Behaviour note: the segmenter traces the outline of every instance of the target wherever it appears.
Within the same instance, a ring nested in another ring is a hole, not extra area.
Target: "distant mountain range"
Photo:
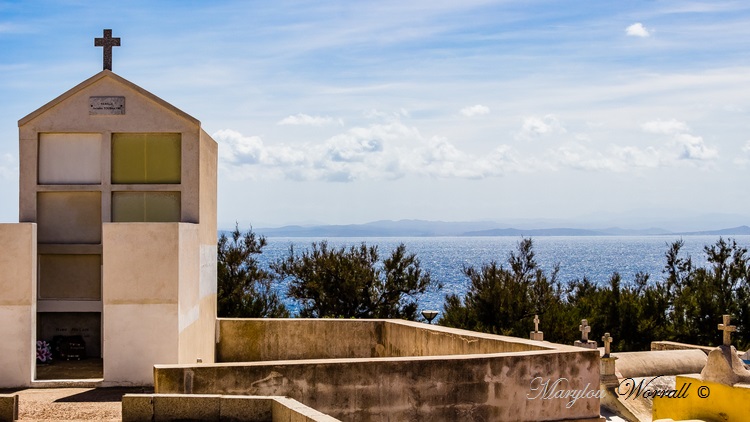
[[[384,220],[362,224],[302,226],[296,225],[273,228],[255,228],[256,233],[270,237],[420,237],[443,236],[507,236],[516,237],[527,236],[531,237],[546,236],[633,236],[656,235],[680,235],[684,236],[701,235],[715,235],[719,236],[742,235],[750,235],[750,229],[747,225],[710,231],[684,232],[675,232],[659,228],[637,229],[626,229],[615,227],[600,229],[565,228],[520,229],[516,228],[501,228],[501,224],[494,222],[452,222],[413,220],[402,220],[398,221]]]

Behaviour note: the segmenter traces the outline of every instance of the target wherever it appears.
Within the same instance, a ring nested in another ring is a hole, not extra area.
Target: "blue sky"
[[[17,222],[17,120],[101,69],[101,49],[93,47],[93,39],[110,27],[123,45],[114,49],[113,70],[199,119],[220,145],[219,225],[230,228],[234,221],[259,227],[298,223],[358,223],[382,219],[493,220],[510,225],[550,224],[698,229],[750,223],[750,43],[750,4],[739,1],[631,1],[627,2],[551,1],[483,1],[273,2],[231,1],[25,2],[0,0],[0,221]]]

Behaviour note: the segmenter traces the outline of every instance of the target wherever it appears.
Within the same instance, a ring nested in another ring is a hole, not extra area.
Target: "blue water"
[[[640,236],[628,237],[606,236],[538,237],[533,239],[536,260],[545,271],[551,271],[556,263],[560,265],[559,280],[565,282],[586,277],[597,283],[606,283],[613,272],[619,272],[625,282],[632,282],[636,273],[643,272],[650,273],[652,282],[660,282],[663,278],[662,271],[666,263],[665,254],[669,244],[682,237],[670,236]],[[329,245],[338,247],[356,245],[364,242],[370,245],[377,245],[382,259],[386,257],[401,243],[405,244],[408,252],[415,253],[420,260],[424,270],[430,271],[432,277],[443,284],[443,290],[428,292],[419,298],[420,309],[442,309],[445,296],[452,293],[464,295],[470,283],[461,270],[466,266],[480,267],[484,263],[494,261],[505,264],[510,253],[521,239],[512,237],[424,237],[400,238],[384,237],[380,238],[328,238]],[[320,242],[321,238],[268,238],[268,245],[259,258],[262,266],[286,256],[290,246],[294,245],[296,254],[309,249],[312,242]],[[683,254],[692,256],[694,265],[701,266],[707,264],[703,249],[705,245],[715,244],[719,236],[682,236],[684,243]],[[750,236],[729,236],[742,246],[750,249]],[[285,302],[295,314],[298,308],[295,302],[287,298]],[[277,289],[284,296],[286,285],[278,285]]]

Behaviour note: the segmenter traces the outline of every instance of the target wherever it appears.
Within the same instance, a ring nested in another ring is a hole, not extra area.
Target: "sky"
[[[348,224],[382,220],[498,221],[499,226],[661,227],[680,230],[713,229],[750,223],[750,3],[741,1],[438,1],[138,1],[117,2],[0,0],[0,222],[18,222],[18,120],[101,70],[102,52],[92,41],[110,27],[123,46],[113,48],[113,71],[200,120],[203,128],[219,143],[218,220],[220,228],[298,224]]]

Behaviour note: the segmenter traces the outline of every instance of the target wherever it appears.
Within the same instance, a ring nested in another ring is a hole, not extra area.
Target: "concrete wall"
[[[29,386],[34,375],[36,352],[36,301],[37,257],[36,224],[24,223],[26,224],[0,224],[0,297],[0,358],[0,387],[14,387]]]
[[[105,223],[103,230],[103,267],[104,375],[106,383],[122,385],[151,385],[153,381],[153,364],[158,363],[181,363],[196,362],[198,358],[209,362],[213,361],[214,339],[215,294],[201,294],[200,281],[201,266],[198,239],[199,227],[193,224],[179,223]]]
[[[518,338],[492,335],[483,333],[471,332],[444,327],[427,325],[422,323],[407,321],[388,321],[384,327],[385,349],[384,356],[430,356],[468,354],[498,353],[537,350],[550,350],[550,343],[546,343]]]
[[[207,365],[157,365],[154,372],[156,393],[279,395],[289,396],[311,407],[345,421],[413,420],[418,421],[490,420],[499,421],[537,420],[599,420],[599,399],[595,396],[581,398],[568,407],[570,399],[535,398],[541,390],[531,390],[546,380],[563,380],[558,389],[597,391],[599,384],[599,351],[528,340],[483,334],[398,320],[254,320],[220,319],[217,359],[239,362]],[[383,357],[394,350],[401,354],[412,351],[422,356]],[[446,355],[433,356],[437,351]]]
[[[303,319],[218,319],[217,362],[239,362],[308,359],[388,357],[411,356],[428,356],[493,353],[552,349],[546,343],[510,337],[497,336],[460,330],[408,321],[391,320]]]
[[[178,362],[178,306],[180,254],[179,223],[108,223],[103,225],[103,323],[104,339],[103,343],[104,377],[107,382],[120,384],[151,385],[152,365],[158,362]]]
[[[205,131],[200,130],[200,146],[199,150],[200,158],[200,164],[199,198],[200,202],[199,215],[199,220],[201,224],[200,241],[201,245],[212,245],[215,249],[217,242],[217,197],[218,145]],[[216,258],[216,252],[212,255]]]
[[[18,419],[18,394],[0,394],[0,422],[12,422]]]
[[[194,363],[199,360],[208,363],[214,362],[215,347],[216,293],[216,278],[215,274],[216,262],[216,255],[211,259],[203,254],[204,248],[199,243],[200,226],[189,224],[180,224],[180,231],[179,296],[178,308],[179,316],[179,348],[178,363]],[[213,278],[207,277],[205,267],[210,265],[214,267]]]
[[[715,347],[695,345],[683,343],[667,341],[652,341],[650,347],[652,351],[675,350],[689,350],[694,349],[703,351],[706,355],[716,348]]]
[[[199,329],[203,336],[201,341],[205,341],[205,348],[200,351],[203,362],[215,362],[215,349],[212,345],[215,339],[217,310],[217,185],[218,145],[205,131],[200,130],[200,167],[199,198],[200,206],[199,210],[200,278],[199,282],[200,312]]]
[[[305,319],[218,319],[216,357],[217,362],[240,362],[309,359],[352,358],[365,358],[385,356],[383,328],[385,324],[385,320]]]
[[[536,351],[499,354],[432,357],[312,360],[181,366],[157,366],[155,370],[155,392],[161,393],[280,395],[291,397],[311,407],[345,421],[382,421],[393,420],[432,421],[549,421],[573,419],[598,421],[599,398],[582,398],[569,407],[570,399],[529,399],[530,394],[535,398],[537,392],[531,390],[532,381],[538,376],[546,380],[568,379],[563,385],[566,390],[597,390],[599,385],[599,364],[597,351]]]
[[[257,422],[336,422],[336,419],[308,407],[292,399],[284,397],[254,396],[189,395],[132,394],[123,396],[122,405],[122,422],[199,420],[214,421]]]

